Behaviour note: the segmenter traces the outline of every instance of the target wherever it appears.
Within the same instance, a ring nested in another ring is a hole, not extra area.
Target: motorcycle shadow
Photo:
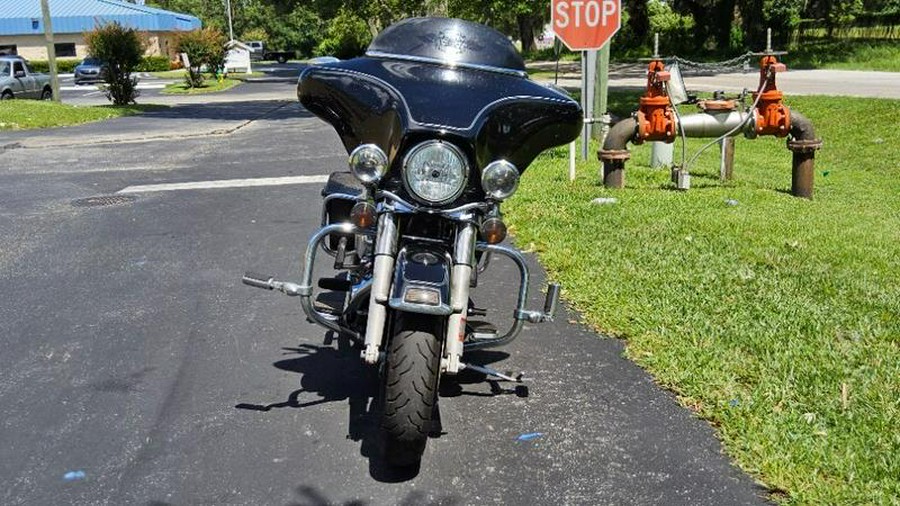
[[[301,374],[300,388],[290,393],[285,401],[267,404],[240,403],[235,405],[236,409],[266,412],[276,409],[289,408],[306,408],[326,403],[347,401],[349,406],[348,439],[360,443],[360,454],[369,460],[369,471],[372,478],[381,482],[394,483],[406,481],[418,476],[419,467],[399,468],[385,463],[378,434],[378,372],[376,368],[367,366],[359,359],[359,349],[338,340],[338,347],[333,346],[333,336],[327,336],[324,345],[300,344],[296,347],[282,349],[285,355],[297,355],[272,363],[277,369]],[[472,371],[462,371],[459,375],[442,377],[438,395],[442,398],[467,395],[483,397],[512,394],[527,397],[527,389],[520,385],[511,389],[502,388],[498,382],[489,379],[483,374]],[[507,353],[492,351],[478,351],[466,356],[467,360],[482,365],[500,361],[508,357]],[[439,408],[435,414],[435,423],[430,437],[437,438],[447,433],[441,429]],[[489,392],[478,391],[478,385],[489,385]],[[311,395],[319,398],[306,401]]]

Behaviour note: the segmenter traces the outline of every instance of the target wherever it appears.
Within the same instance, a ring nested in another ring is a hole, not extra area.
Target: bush
[[[335,56],[342,59],[348,59],[363,54],[371,39],[371,34],[365,21],[356,14],[345,8],[341,8],[338,14],[329,24],[325,38],[321,41],[316,49],[316,54]]]
[[[81,59],[56,59],[58,73],[73,73],[76,65],[81,62]],[[49,73],[49,60],[29,60],[29,64],[32,69],[37,72]]]
[[[179,36],[177,44],[178,52],[187,54],[189,62],[188,72],[185,78],[187,86],[191,88],[197,88],[202,86],[204,78],[200,69],[205,65],[209,72],[216,73],[224,66],[226,51],[224,46],[225,42],[225,35],[213,28],[205,28],[184,33]]]
[[[144,56],[136,69],[138,72],[161,72],[170,70],[170,61],[168,57],[164,56]]]
[[[659,33],[661,46],[665,48],[667,52],[676,53],[690,52],[693,48],[693,31],[696,23],[691,15],[683,15],[675,12],[669,4],[660,0],[651,0],[647,3],[650,33]]]
[[[108,69],[105,78],[107,97],[116,105],[123,105],[133,103],[139,94],[137,88],[137,78],[131,75],[138,67],[142,60],[145,47],[145,43],[137,29],[126,27],[116,22],[104,24],[85,34],[85,38],[88,48],[88,53],[94,57],[106,62]]]

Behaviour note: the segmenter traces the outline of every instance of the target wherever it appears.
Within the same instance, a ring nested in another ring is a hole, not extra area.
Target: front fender
[[[398,254],[395,269],[393,285],[389,302],[391,308],[404,312],[438,315],[449,315],[452,311],[450,304],[450,275],[452,260],[449,253],[424,245],[413,244],[405,246]]]

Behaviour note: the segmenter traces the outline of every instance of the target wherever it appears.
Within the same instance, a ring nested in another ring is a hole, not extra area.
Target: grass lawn
[[[220,81],[214,78],[209,78],[204,81],[202,86],[198,88],[189,88],[185,82],[179,82],[168,84],[160,93],[167,94],[198,94],[218,92],[224,91],[232,88],[244,82],[238,79],[234,79],[229,77]]]
[[[853,70],[866,70],[900,72],[900,39],[886,40],[849,39],[831,40],[825,39],[809,41],[796,50],[792,51],[785,57],[787,62],[793,62],[792,68],[819,68]]]
[[[183,79],[187,72],[183,69],[174,70],[161,72],[152,72],[151,75],[161,79]],[[250,74],[242,73],[230,73],[227,77],[234,79],[242,80],[247,78],[256,77],[262,77],[266,74],[258,71],[254,71]],[[208,79],[212,79],[212,74],[204,74]]]
[[[518,247],[536,252],[552,277],[563,284],[565,298],[598,331],[626,339],[628,356],[653,374],[659,384],[675,392],[681,402],[714,425],[734,461],[773,490],[773,498],[792,504],[896,504],[900,495],[900,134],[897,129],[900,101],[825,97],[791,97],[788,104],[812,119],[825,144],[816,159],[815,200],[790,197],[791,155],[781,138],[737,139],[733,183],[718,182],[718,149],[712,148],[692,167],[692,187],[687,193],[674,190],[667,170],[649,169],[649,145],[632,146],[624,190],[605,189],[599,181],[595,145],[589,162],[579,162],[577,181],[568,182],[566,147],[545,154],[527,170],[517,195],[504,207]],[[621,108],[637,102],[634,96],[615,95],[610,102]],[[616,205],[591,205],[596,197],[616,197]],[[689,157],[706,139],[689,140]]]
[[[158,105],[96,106],[76,106],[65,104],[60,104],[50,101],[21,100],[0,101],[0,130],[42,128],[75,125],[90,122],[138,114],[146,111],[163,107]]]

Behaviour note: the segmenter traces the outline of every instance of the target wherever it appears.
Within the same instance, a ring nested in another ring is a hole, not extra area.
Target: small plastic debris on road
[[[535,432],[531,433],[526,433],[522,434],[517,437],[517,441],[530,441],[541,437],[545,434],[544,433],[538,432]]]
[[[731,206],[735,206],[739,205],[739,202],[737,200],[733,199],[727,199],[724,201],[726,205]]]
[[[601,205],[607,205],[614,204],[618,203],[618,199],[613,197],[598,197],[591,201],[592,204]]]
[[[63,480],[67,482],[79,481],[86,478],[86,472],[80,470],[76,471],[71,471],[64,473]]]

